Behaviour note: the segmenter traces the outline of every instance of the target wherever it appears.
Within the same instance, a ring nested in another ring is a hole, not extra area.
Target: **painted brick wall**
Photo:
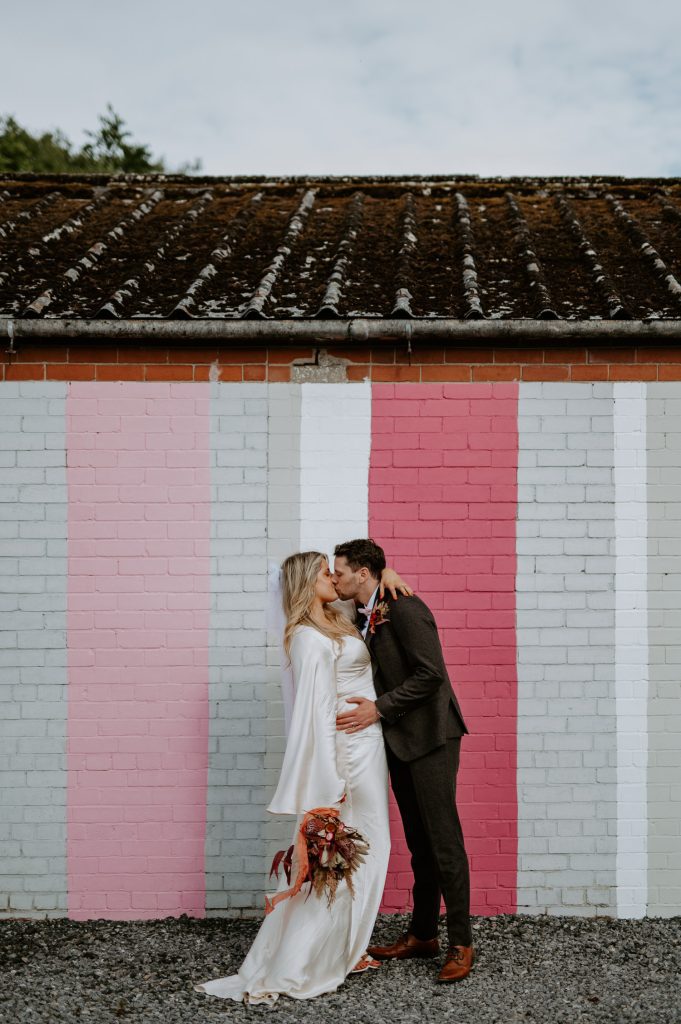
[[[366,534],[368,517],[368,478],[371,423],[371,387],[367,384],[309,383],[298,384],[270,383],[268,387],[269,428],[268,463],[268,558],[277,564],[293,551],[309,549],[322,550],[331,559],[335,545],[341,541]],[[268,639],[267,734],[266,781],[271,792],[275,788],[285,744],[285,733],[281,695],[281,649],[279,639],[270,632]],[[290,844],[294,820],[267,816],[264,826],[269,864],[275,851]]]
[[[518,908],[525,913],[545,909],[552,913],[613,912],[616,828],[615,786],[616,748],[614,693],[614,549],[613,400],[611,384],[537,384],[521,386],[519,412],[517,629],[519,689],[518,712],[518,795],[519,819]]]
[[[210,474],[208,462],[209,397],[206,390],[183,384],[146,383],[132,390],[121,383],[72,383],[67,400],[68,502],[68,884],[70,917],[149,917],[186,912],[202,916],[205,906],[204,842],[205,838],[208,700]]]
[[[300,549],[300,517],[301,417],[302,398],[300,385],[270,383],[268,387],[267,548],[268,564],[278,565],[292,552]],[[268,632],[266,688],[266,730],[265,781],[269,792],[274,792],[285,747],[285,727],[282,697],[281,668],[282,657],[281,640],[274,627],[280,618],[268,606],[267,624],[270,628]],[[277,850],[290,846],[292,829],[290,818],[264,814],[263,836],[266,846],[266,862],[268,866]]]
[[[647,870],[649,913],[662,916],[678,915],[681,903],[681,472],[681,390],[678,385],[656,384],[648,387],[647,429],[648,433],[648,592],[650,689],[648,711],[648,760],[647,791],[649,832]]]
[[[290,839],[292,820],[273,819],[264,811],[278,774],[284,744],[277,637],[266,631],[267,565],[304,545],[324,548],[370,527],[434,609],[471,735],[464,740],[459,792],[471,859],[475,912],[644,915],[680,913],[679,814],[681,728],[677,657],[681,364],[661,350],[656,364],[624,349],[584,355],[526,351],[523,364],[465,352],[410,365],[393,351],[347,365],[348,383],[323,383],[324,370],[291,364],[305,352],[239,364],[239,380],[197,360],[138,363],[152,380],[124,380],[123,363],[64,360],[61,380],[6,380],[0,384],[1,696],[0,869],[6,914],[135,917],[182,913],[260,915],[268,857]],[[394,822],[394,856],[384,904],[390,910],[409,906],[408,858]],[[13,364],[44,378],[48,362]],[[558,359],[573,359],[567,381]],[[104,364],[113,380],[96,380]]]
[[[60,916],[66,912],[66,572],[65,385],[59,382],[4,383],[0,395],[0,602],[2,625],[0,638],[0,913]]]
[[[613,385],[614,483],[615,513],[615,681],[617,801],[615,902],[617,915],[636,918],[646,915],[649,903],[649,888],[647,874],[649,829],[647,799],[649,698],[648,583],[647,537],[649,530],[647,496],[648,446],[646,383],[619,382]]]
[[[266,638],[263,616],[266,593],[266,551],[268,424],[267,385],[216,383],[210,385],[211,534],[210,730],[206,854],[206,908],[209,913],[237,915],[258,909],[265,867],[262,822],[265,816],[266,682]]]
[[[370,495],[370,531],[432,609],[438,623],[449,674],[457,693],[471,735],[464,738],[457,796],[471,867],[473,913],[498,913],[515,911],[516,853],[516,757],[515,538],[517,446],[517,385],[374,385]],[[395,910],[410,900],[411,879],[409,851],[401,837],[394,850],[386,901]]]

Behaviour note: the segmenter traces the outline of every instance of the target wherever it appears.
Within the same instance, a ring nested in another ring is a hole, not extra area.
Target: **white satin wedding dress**
[[[377,723],[355,734],[337,731],[335,721],[338,712],[355,707],[344,700],[351,695],[375,699],[370,656],[363,639],[351,636],[335,643],[311,626],[299,626],[292,639],[291,658],[295,688],[295,700],[280,779],[268,812],[298,815],[294,837],[304,812],[319,806],[338,806],[341,819],[356,828],[370,842],[369,854],[353,876],[354,900],[345,882],[340,882],[333,905],[329,908],[325,899],[309,893],[307,882],[296,896],[280,901],[264,921],[237,974],[196,985],[196,989],[218,997],[248,1002],[274,1004],[281,993],[301,1000],[337,990],[366,951],[382,897],[390,850],[388,807],[388,772],[381,726]],[[290,888],[282,871],[277,892]],[[292,879],[298,868],[294,858]]]

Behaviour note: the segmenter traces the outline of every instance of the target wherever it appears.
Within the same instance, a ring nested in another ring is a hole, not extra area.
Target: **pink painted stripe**
[[[514,913],[516,907],[517,808],[516,783],[517,687],[515,617],[516,516],[517,508],[517,384],[374,385],[369,496],[370,534],[384,547],[389,558],[415,587],[436,615],[450,674],[471,734],[463,739],[457,799],[471,865],[472,914]],[[397,810],[394,806],[393,853],[383,908],[399,911],[410,905],[411,869]]]
[[[67,401],[68,499],[68,832],[67,849],[69,917],[144,918],[205,913],[204,853],[208,738],[208,654],[210,602],[209,527],[210,523],[209,384],[92,383],[71,383]]]

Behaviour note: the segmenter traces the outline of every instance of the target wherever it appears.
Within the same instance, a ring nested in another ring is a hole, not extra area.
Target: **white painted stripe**
[[[647,588],[646,386],[643,382],[614,384],[614,456],[616,565],[615,604],[617,755],[617,844],[616,875],[618,916],[624,918],[645,917],[647,905],[647,749],[648,653]]]
[[[268,563],[279,566],[284,559],[300,549],[300,455],[301,385],[297,383],[268,383],[267,541]],[[274,628],[278,618],[276,604],[282,621],[284,617],[280,594],[275,597],[270,594],[268,598],[267,703],[265,770],[266,788],[265,807],[269,803],[278,783],[287,736],[284,690],[288,691],[292,684],[289,668],[282,649],[283,628]],[[266,893],[273,885],[269,875],[269,867],[277,851],[290,845],[292,837],[291,818],[264,813],[263,834],[266,844],[266,873],[261,886]]]
[[[332,564],[334,546],[342,541],[368,536],[368,481],[371,435],[371,384],[367,383],[307,383],[302,385],[300,449],[300,549],[327,552]]]

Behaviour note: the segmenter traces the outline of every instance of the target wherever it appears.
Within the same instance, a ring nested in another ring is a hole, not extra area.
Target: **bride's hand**
[[[397,591],[406,596],[412,596],[414,593],[413,589],[404,581],[394,569],[387,567],[382,571],[380,583],[379,598],[383,600],[387,588],[395,600],[398,596]]]

